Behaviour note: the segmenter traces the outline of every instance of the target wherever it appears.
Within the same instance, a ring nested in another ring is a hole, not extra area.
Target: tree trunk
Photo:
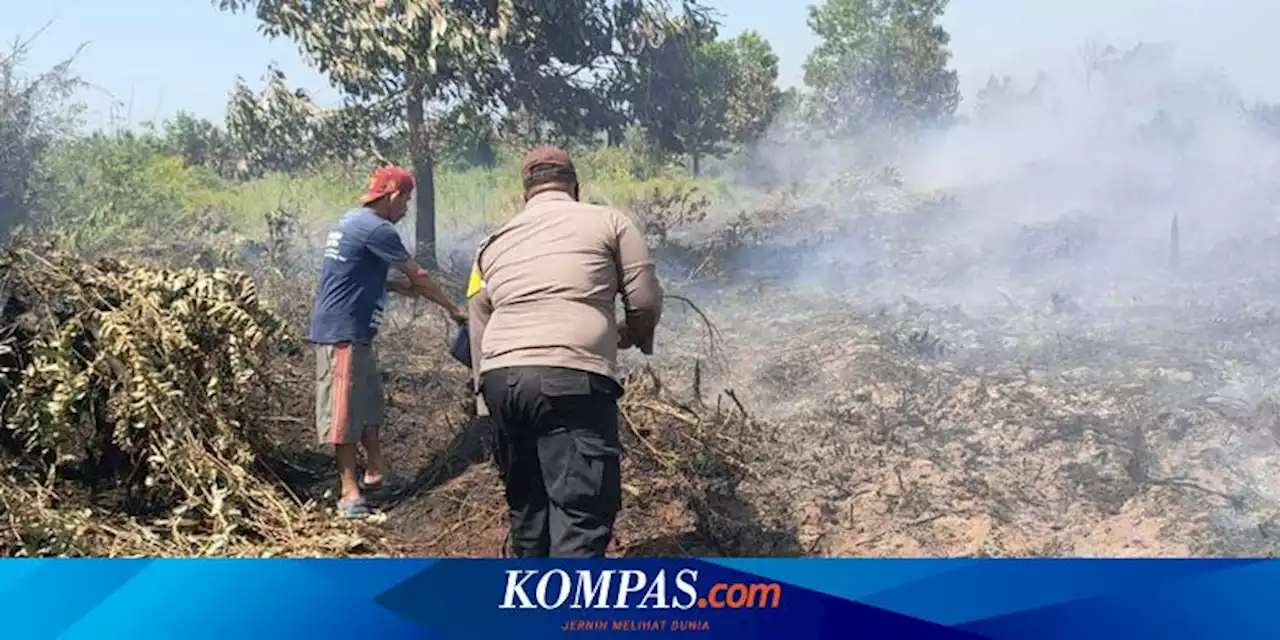
[[[424,82],[420,79],[412,79],[409,87],[406,106],[412,167],[417,183],[415,194],[415,252],[417,260],[424,268],[433,269],[437,267],[435,213],[434,160],[424,116],[425,97]]]
[[[696,177],[700,176],[701,162],[701,152],[695,149],[691,154],[692,173]]]

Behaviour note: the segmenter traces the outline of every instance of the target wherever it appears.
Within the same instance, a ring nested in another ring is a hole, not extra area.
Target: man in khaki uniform
[[[617,401],[622,393],[616,366],[617,350],[634,346],[649,355],[662,308],[662,291],[642,233],[628,217],[613,209],[580,202],[577,174],[566,151],[543,146],[528,153],[522,169],[526,207],[487,239],[478,250],[468,290],[471,346],[479,410],[490,414],[497,431],[497,455],[510,511],[510,543],[518,557],[602,557],[606,552],[621,503],[620,454]],[[625,306],[625,324],[620,327],[615,316],[619,294]]]

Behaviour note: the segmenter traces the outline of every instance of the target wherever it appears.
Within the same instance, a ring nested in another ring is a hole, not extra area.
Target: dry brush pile
[[[6,253],[0,265],[3,285],[3,429],[0,433],[0,550],[6,555],[248,555],[339,552],[361,543],[355,533],[326,525],[315,509],[296,500],[270,470],[274,449],[264,417],[274,415],[272,364],[286,347],[282,323],[260,300],[253,280],[243,274],[225,270],[158,269],[105,260],[90,264],[56,251],[19,248]]]

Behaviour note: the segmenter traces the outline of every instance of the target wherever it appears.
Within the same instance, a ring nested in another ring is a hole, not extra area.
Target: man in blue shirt
[[[341,486],[338,509],[342,517],[357,518],[370,514],[360,486],[371,488],[380,485],[385,467],[378,432],[384,418],[385,407],[382,383],[373,342],[383,315],[387,290],[424,297],[448,311],[455,321],[465,321],[467,312],[453,303],[434,280],[413,260],[393,225],[406,215],[415,184],[411,173],[397,167],[381,167],[371,176],[368,192],[358,200],[362,206],[346,214],[329,235],[325,247],[322,273],[310,327],[309,340],[316,345],[316,427],[320,443],[334,445]],[[363,478],[357,478],[357,446],[364,445],[368,466]],[[391,268],[404,272],[408,282],[387,281]]]

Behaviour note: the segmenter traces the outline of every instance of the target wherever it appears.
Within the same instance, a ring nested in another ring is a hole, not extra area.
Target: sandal
[[[362,497],[352,500],[339,500],[337,505],[339,516],[345,519],[360,519],[368,517],[372,514],[365,499]]]
[[[387,483],[390,475],[390,471],[384,471],[383,475],[375,482],[367,482],[366,477],[368,469],[361,467],[357,467],[357,484],[361,490],[370,489],[377,490]]]
[[[367,482],[362,473],[358,478],[358,486],[362,492],[367,492],[376,496],[381,497],[395,493],[395,491],[401,484],[398,478],[389,474],[385,475],[376,482]]]

